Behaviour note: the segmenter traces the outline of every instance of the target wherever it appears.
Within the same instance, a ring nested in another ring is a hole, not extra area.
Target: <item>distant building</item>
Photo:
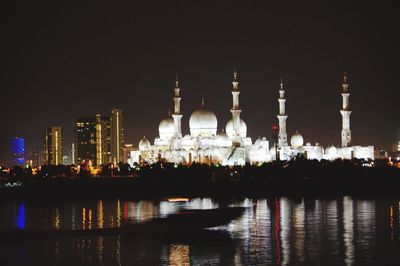
[[[122,162],[125,163],[129,163],[127,162],[131,160],[131,152],[135,150],[138,150],[134,148],[132,144],[124,144],[123,153],[123,158]]]
[[[75,135],[76,139],[75,144],[76,142],[76,163],[81,163],[86,161],[90,161],[95,164],[96,160],[96,117],[79,117],[76,122]]]
[[[100,165],[109,163],[111,160],[111,120],[110,116],[108,116],[98,115],[100,114],[96,115],[96,155],[94,163],[94,165],[98,166]]]
[[[374,158],[379,160],[383,160],[388,158],[389,157],[389,153],[386,150],[382,149],[375,149],[375,151]]]
[[[117,163],[124,160],[124,139],[122,123],[122,110],[118,109],[113,109],[111,115],[111,116],[98,114],[97,116],[81,117],[77,119],[75,131],[76,139],[71,151],[72,162],[75,164],[91,161],[94,166],[99,166],[103,164],[113,163]]]
[[[61,127],[50,127],[46,129],[45,135],[44,156],[44,163],[48,165],[56,165],[63,164],[63,160],[62,155],[63,157],[62,136],[62,132]]]
[[[63,165],[70,165],[71,163],[68,156],[66,155],[65,155],[62,157]]]
[[[400,150],[400,141],[397,143],[393,143],[391,146],[391,152],[399,152]]]
[[[44,160],[44,153],[43,149],[44,147],[35,146],[32,150],[32,161],[33,165],[38,166],[43,164]]]
[[[25,142],[24,138],[18,137],[14,137],[11,141],[12,161],[14,165],[23,165],[25,161]]]
[[[76,164],[76,158],[75,160],[76,156],[75,143],[72,143],[71,148],[71,162],[72,164]]]
[[[160,161],[188,164],[197,163],[230,165],[259,164],[276,160],[290,160],[300,157],[314,160],[359,159],[374,160],[374,149],[373,145],[365,146],[353,146],[350,124],[350,96],[348,78],[344,74],[341,93],[342,99],[342,105],[339,111],[342,117],[341,146],[337,147],[331,146],[325,148],[317,142],[313,145],[309,142],[304,143],[303,137],[298,131],[289,138],[287,132],[286,90],[282,78],[279,88],[278,126],[274,126],[274,135],[273,139],[277,146],[270,147],[269,142],[266,137],[260,137],[253,142],[247,134],[247,126],[243,118],[239,100],[240,92],[238,74],[236,69],[233,74],[232,88],[231,92],[232,98],[231,119],[226,123],[225,130],[218,133],[218,120],[216,114],[205,106],[204,98],[201,102],[201,107],[193,111],[189,119],[189,134],[182,134],[182,121],[180,88],[178,79],[176,79],[172,98],[174,105],[173,113],[161,121],[158,126],[159,136],[155,138],[153,145],[145,136],[139,143],[140,157],[135,151],[131,151],[130,161],[144,161],[148,163],[154,163]]]
[[[92,117],[79,117],[76,124],[76,146],[74,146],[72,151],[73,155],[72,155],[74,163],[81,163],[89,160],[95,166],[97,166],[111,162],[111,120],[110,116],[97,115]]]
[[[111,122],[111,155],[112,161],[115,165],[116,164],[120,162],[123,161],[124,155],[124,140],[122,116],[122,110],[118,109],[113,109],[112,111]]]

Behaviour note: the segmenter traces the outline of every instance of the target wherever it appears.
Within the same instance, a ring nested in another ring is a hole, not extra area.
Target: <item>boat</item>
[[[161,230],[166,229],[177,231],[197,230],[215,227],[227,224],[233,220],[239,217],[244,211],[246,207],[223,207],[225,208],[207,209],[183,209],[176,213],[171,214],[164,218],[157,218],[150,221],[143,225],[154,230],[161,229]]]
[[[0,232],[0,239],[15,239],[37,237],[57,237],[105,235],[116,235],[155,236],[162,236],[174,235],[178,233],[184,233],[197,232],[209,228],[225,225],[241,216],[246,208],[244,207],[224,207],[213,209],[182,209],[175,213],[169,215],[164,218],[155,218],[149,221],[141,223],[124,225],[120,227],[96,229],[66,230],[23,230],[17,229],[4,231]]]

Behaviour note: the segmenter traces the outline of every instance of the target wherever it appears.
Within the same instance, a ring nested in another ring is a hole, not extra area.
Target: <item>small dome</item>
[[[298,148],[302,146],[303,146],[304,141],[302,136],[296,131],[296,133],[292,136],[290,141],[292,148]]]
[[[325,153],[329,155],[334,156],[336,155],[337,151],[336,147],[333,145],[331,146],[327,148],[326,147]]]
[[[223,130],[221,133],[219,133],[216,139],[216,145],[222,147],[228,147],[232,146],[232,142],[230,138],[228,136]]]
[[[243,138],[245,138],[247,134],[247,126],[243,119],[240,119],[240,126],[239,130],[240,132],[240,136]],[[228,136],[232,138],[233,136],[234,131],[233,128],[233,121],[231,118],[226,125],[226,129],[225,129]]]
[[[202,108],[195,110],[191,115],[189,121],[190,132],[193,137],[204,136],[211,136],[216,135],[218,122],[215,113],[202,107]]]
[[[159,135],[161,139],[169,139],[173,137],[175,133],[174,121],[172,117],[167,117],[160,122],[159,127]]]
[[[143,138],[139,143],[139,150],[142,151],[147,151],[151,150],[151,145],[148,139],[145,138],[147,137],[143,137]]]

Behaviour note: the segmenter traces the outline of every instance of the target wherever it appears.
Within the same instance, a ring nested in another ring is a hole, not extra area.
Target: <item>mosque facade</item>
[[[374,146],[351,146],[350,111],[348,83],[346,74],[344,75],[342,92],[343,104],[340,112],[342,116],[341,147],[332,146],[324,148],[317,142],[314,146],[309,143],[304,144],[303,137],[297,132],[291,136],[289,144],[286,129],[287,114],[285,107],[286,102],[284,84],[281,78],[278,101],[279,107],[277,118],[279,123],[277,144],[271,145],[265,136],[254,141],[247,134],[247,125],[241,117],[240,92],[237,70],[233,72],[232,91],[232,106],[230,110],[232,117],[227,123],[224,130],[218,131],[218,120],[214,112],[206,108],[203,97],[201,107],[192,113],[189,120],[190,133],[183,136],[181,127],[182,115],[180,106],[181,101],[179,81],[176,79],[173,97],[174,106],[173,113],[159,123],[159,134],[152,144],[145,136],[140,140],[138,150],[131,152],[129,163],[154,163],[159,161],[172,162],[178,164],[188,164],[197,163],[230,165],[259,164],[276,160],[289,160],[301,156],[310,159],[322,160],[351,159],[355,158],[369,160],[374,160]]]

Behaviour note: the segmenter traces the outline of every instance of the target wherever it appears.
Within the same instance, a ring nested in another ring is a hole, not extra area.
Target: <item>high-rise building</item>
[[[112,110],[111,121],[111,162],[115,163],[115,164],[120,162],[123,161],[124,151],[124,140],[122,116],[122,110],[118,109],[114,109]]]
[[[96,122],[96,117],[79,117],[76,122],[76,126],[75,131],[76,139],[75,144],[76,142],[76,163],[82,163],[86,161],[91,161],[93,164],[96,163]]]
[[[20,165],[24,164],[25,160],[25,142],[24,138],[18,137],[14,137],[11,141],[12,161],[14,165]]]
[[[76,164],[76,158],[75,160],[76,156],[75,143],[72,143],[71,148],[71,162],[72,164]]]
[[[111,150],[110,152],[111,146],[111,120],[110,116],[103,116],[98,114],[97,116],[96,114],[96,158],[95,165],[99,166],[100,165],[109,163],[111,160]]]
[[[93,117],[79,117],[76,123],[76,146],[73,147],[73,159],[75,163],[81,163],[87,161],[91,161],[93,165],[97,166],[111,162],[111,120],[110,116],[97,115]]]
[[[33,165],[38,166],[43,164],[44,153],[43,148],[45,147],[41,146],[34,146],[32,149],[32,161]]]
[[[115,163],[115,164],[124,160],[124,137],[122,125],[122,110],[118,109],[113,109],[111,115],[98,115],[91,117],[79,117],[76,123],[76,140],[72,150],[72,158],[74,163],[81,163],[90,160],[94,166],[98,166],[109,163]]]
[[[63,160],[62,155],[63,157],[62,136],[62,132],[61,127],[59,127],[54,126],[46,129],[45,135],[44,152],[44,163],[50,165],[56,165],[63,164]]]

